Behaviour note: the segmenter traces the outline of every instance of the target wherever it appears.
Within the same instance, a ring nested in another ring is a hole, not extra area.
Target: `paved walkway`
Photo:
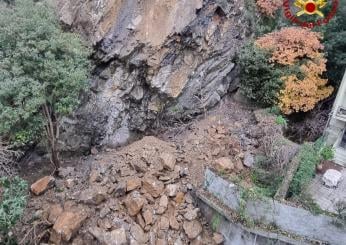
[[[308,189],[308,193],[310,193],[312,197],[319,206],[323,209],[330,212],[337,213],[337,211],[335,205],[338,201],[342,201],[346,202],[346,168],[343,168],[342,172],[341,170],[342,175],[342,179],[337,188],[336,189],[332,188],[329,188],[323,185],[322,179],[322,175],[317,175],[314,179],[310,185]]]

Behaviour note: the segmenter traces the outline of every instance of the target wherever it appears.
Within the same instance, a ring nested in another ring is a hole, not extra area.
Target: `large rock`
[[[107,197],[107,189],[103,187],[97,186],[93,186],[88,189],[84,190],[80,195],[79,200],[86,204],[97,205],[98,205],[105,201]]]
[[[52,229],[50,240],[53,243],[57,245],[62,243],[63,242],[68,242],[74,236],[81,226],[85,220],[86,220],[87,216],[86,212],[82,209],[79,210],[81,211],[72,210],[68,211],[64,211],[58,218],[55,223]]]
[[[199,221],[195,220],[191,221],[185,221],[183,225],[183,228],[185,232],[189,239],[195,239],[202,231],[202,227]]]
[[[161,164],[162,162],[163,167],[169,170],[173,171],[176,163],[176,159],[174,155],[169,153],[162,153],[160,156]]]
[[[139,192],[135,191],[128,195],[125,201],[125,204],[127,208],[128,212],[130,216],[134,216],[138,214],[141,210],[145,203],[145,199],[141,196]]]
[[[158,197],[163,193],[164,189],[164,185],[162,181],[160,181],[153,177],[147,177],[143,179],[143,189],[152,196],[156,198],[157,197]]]
[[[126,232],[124,228],[123,227],[112,231],[110,232],[103,231],[103,230],[97,227],[93,227],[95,228],[90,228],[89,231],[102,245],[124,245],[128,244],[127,239]]]
[[[33,184],[31,186],[31,191],[36,195],[40,195],[42,194],[50,188],[52,188],[55,184],[55,178],[51,176],[47,176],[40,179]]]
[[[64,119],[61,129],[61,147],[65,150],[91,149],[91,145],[103,145],[116,146],[124,144],[133,137],[133,132],[146,130],[159,115],[177,118],[197,114],[216,105],[227,92],[231,84],[236,80],[237,70],[231,61],[244,41],[247,24],[243,19],[243,1],[211,0],[189,0],[141,1],[97,0],[83,1],[60,0],[56,2],[61,21],[68,27],[84,36],[95,48],[95,58],[98,65],[93,73],[90,90],[83,102],[83,106],[72,116]]]
[[[338,184],[341,180],[342,175],[341,172],[338,171],[333,169],[328,169],[323,176],[322,181],[323,179],[324,184],[329,187],[337,187]]]

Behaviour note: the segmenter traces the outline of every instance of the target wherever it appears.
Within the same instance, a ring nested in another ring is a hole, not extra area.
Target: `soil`
[[[25,215],[20,223],[16,226],[15,233],[20,244],[37,244],[41,242],[48,242],[51,235],[55,230],[57,220],[49,220],[52,214],[53,207],[60,206],[64,211],[75,210],[85,210],[88,217],[68,241],[55,244],[109,244],[102,239],[110,235],[110,231],[125,228],[128,240],[132,244],[154,244],[160,242],[164,244],[213,244],[213,231],[200,213],[193,214],[198,206],[193,198],[193,192],[202,186],[205,167],[217,169],[222,174],[226,174],[228,178],[239,176],[251,186],[250,169],[243,165],[244,152],[256,155],[261,149],[257,131],[262,130],[256,123],[253,106],[241,104],[230,98],[226,98],[218,107],[188,123],[160,129],[155,136],[147,136],[142,139],[120,149],[108,149],[90,156],[68,159],[64,162],[60,176],[56,178],[55,187],[46,191],[43,195],[39,196],[30,195]],[[50,174],[53,170],[47,162],[40,162],[34,158],[21,166],[21,175],[31,184],[40,178]],[[215,160],[227,157],[235,166],[230,170],[219,169],[215,164]],[[133,216],[129,215],[130,206],[139,198],[143,206],[137,215]],[[176,164],[172,169],[166,167],[163,158],[164,154],[174,157]],[[149,224],[143,223],[144,211],[153,210],[153,222]],[[178,224],[176,228],[164,225],[166,219],[176,219]],[[126,185],[130,180],[135,184],[134,190],[124,191],[120,187]],[[152,187],[148,188],[147,178],[157,181]],[[161,204],[168,196],[168,207],[161,209]],[[146,238],[144,242],[138,240],[138,232]],[[196,230],[185,230],[190,227],[196,229],[202,224],[202,231]],[[171,194],[171,188],[177,188],[176,193]],[[195,222],[193,227],[189,226],[187,222]],[[101,233],[92,232],[101,230]]]

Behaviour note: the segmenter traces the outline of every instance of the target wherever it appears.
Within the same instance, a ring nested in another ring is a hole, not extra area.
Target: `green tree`
[[[252,42],[245,45],[242,49],[239,55],[238,63],[240,67],[241,71],[240,75],[241,81],[240,87],[243,94],[247,97],[256,101],[261,104],[265,106],[271,106],[276,104],[278,92],[282,88],[283,82],[281,79],[282,71],[269,62],[271,54],[259,48]]]
[[[328,62],[327,63],[327,75],[332,84],[338,86],[341,81],[346,68],[346,6],[346,0],[340,0],[337,12],[335,16],[323,29],[325,50],[327,55]]]
[[[63,32],[52,7],[47,1],[37,2],[30,0],[16,0],[14,5],[7,6],[0,2],[0,135],[4,135],[14,142],[19,143],[27,143],[31,141],[40,140],[45,136],[51,155],[51,161],[57,169],[60,164],[58,148],[59,129],[61,118],[70,113],[78,106],[80,92],[87,87],[87,78],[89,49],[82,42],[76,34]]]

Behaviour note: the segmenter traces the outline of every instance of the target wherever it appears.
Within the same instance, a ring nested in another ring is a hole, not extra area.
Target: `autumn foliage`
[[[270,17],[274,17],[275,12],[282,6],[282,0],[257,0],[256,3],[260,12],[265,15]]]
[[[298,61],[303,58],[308,58],[313,60],[323,58],[323,53],[319,52],[323,50],[323,46],[320,42],[321,36],[319,33],[310,31],[310,30],[299,27],[287,27],[282,29],[279,31],[273,32],[263,36],[257,39],[256,43],[260,48],[268,50],[272,50],[272,57],[271,62],[275,62],[284,65],[293,65]]]
[[[289,68],[299,66],[299,74],[288,74],[281,77],[284,83],[284,87],[278,92],[278,104],[282,112],[286,114],[290,114],[294,112],[304,111],[305,112],[311,110],[320,101],[326,98],[332,93],[333,89],[331,86],[326,86],[328,80],[320,77],[326,70],[326,60],[322,52],[323,46],[320,42],[321,36],[320,34],[309,30],[298,27],[288,27],[275,32],[270,33],[258,39],[255,43],[259,48],[269,51],[272,54],[269,62],[273,64],[283,65]]]

